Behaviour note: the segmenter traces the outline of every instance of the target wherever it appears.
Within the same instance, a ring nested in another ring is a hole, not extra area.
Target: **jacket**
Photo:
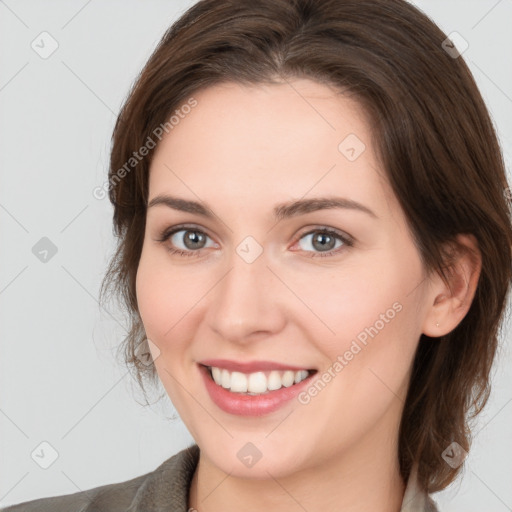
[[[197,444],[193,444],[165,461],[153,471],[123,482],[105,485],[67,495],[37,499],[2,508],[0,512],[140,512],[188,512],[188,496],[191,481],[199,459],[199,448]],[[416,481],[416,470],[414,467],[405,489],[401,512],[439,512],[435,504],[427,494],[419,490]]]

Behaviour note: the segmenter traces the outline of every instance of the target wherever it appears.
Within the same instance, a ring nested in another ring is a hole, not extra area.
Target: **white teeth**
[[[216,367],[212,367],[211,369],[213,378],[215,382],[219,385],[221,385],[221,376],[222,372],[220,368]]]
[[[249,374],[248,379],[248,391],[252,393],[264,393],[267,389],[267,378],[263,372],[257,372]]]
[[[289,387],[294,384],[295,372],[291,371],[285,371],[283,376],[282,378],[282,382],[283,386],[288,387]]]
[[[248,392],[248,380],[246,375],[240,372],[232,372],[231,377],[231,383],[230,387],[231,391],[238,392]],[[249,391],[253,391],[250,388]]]
[[[276,390],[281,388],[282,386],[281,376],[279,372],[277,371],[271,371],[268,378],[267,386],[268,390]]]
[[[221,384],[223,388],[229,389],[231,384],[231,378],[230,371],[229,373],[226,369],[222,369],[221,378]]]
[[[231,372],[227,370],[215,367],[210,368],[214,382],[218,385],[235,392],[254,394],[260,394],[279,389],[282,387],[289,387],[300,382],[309,376],[308,370],[291,371],[293,370],[279,371],[274,370],[269,372],[268,376],[263,371],[246,374],[239,372]]]

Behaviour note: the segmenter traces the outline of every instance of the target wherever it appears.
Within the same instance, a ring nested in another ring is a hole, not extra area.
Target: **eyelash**
[[[343,245],[339,248],[324,252],[313,252],[310,257],[329,257],[334,256],[343,250],[343,248],[354,246],[354,240],[349,237],[329,228],[323,227],[321,228],[316,228],[302,234],[297,240],[298,241],[308,235],[315,233],[320,233],[330,235],[342,241]],[[163,243],[165,242],[176,233],[180,231],[193,231],[204,235],[210,238],[203,230],[199,229],[194,226],[180,225],[164,230],[159,236],[157,242]],[[183,251],[184,250],[167,247],[167,250],[171,253],[179,256],[194,257],[200,256],[204,249]],[[304,251],[309,252],[313,251]]]

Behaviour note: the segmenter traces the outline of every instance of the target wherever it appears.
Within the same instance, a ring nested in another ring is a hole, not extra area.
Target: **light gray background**
[[[110,139],[115,118],[133,80],[170,23],[194,2],[182,0],[33,1],[0,0],[0,168],[1,172],[0,205],[1,244],[0,259],[0,315],[1,337],[0,378],[0,505],[73,492],[128,479],[150,471],[174,453],[194,442],[180,420],[169,420],[175,412],[167,397],[149,409],[141,406],[142,397],[124,366],[114,359],[114,351],[124,332],[122,312],[101,310],[97,302],[99,285],[114,246],[111,228],[111,208],[107,199],[95,200],[91,191],[106,180]],[[457,30],[470,45],[463,55],[471,68],[498,129],[510,176],[512,157],[512,0],[419,0],[413,2],[435,20],[447,34]],[[510,324],[505,324],[500,362],[495,366],[491,401],[475,427],[476,437],[461,479],[435,497],[443,512],[512,511],[512,378]],[[30,456],[43,440],[51,444],[60,456],[48,469],[42,469]],[[44,60],[30,46],[42,31],[48,31],[60,47]],[[33,246],[45,236],[57,246],[57,253],[44,264],[32,252]]]

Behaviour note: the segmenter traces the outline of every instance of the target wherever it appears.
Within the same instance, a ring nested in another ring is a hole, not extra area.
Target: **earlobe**
[[[425,318],[422,332],[429,337],[438,337],[446,335],[456,328],[463,319],[469,310],[476,291],[481,271],[482,259],[476,238],[471,234],[459,234],[455,240],[453,260],[446,272],[447,283],[437,273],[432,289],[434,298]]]

